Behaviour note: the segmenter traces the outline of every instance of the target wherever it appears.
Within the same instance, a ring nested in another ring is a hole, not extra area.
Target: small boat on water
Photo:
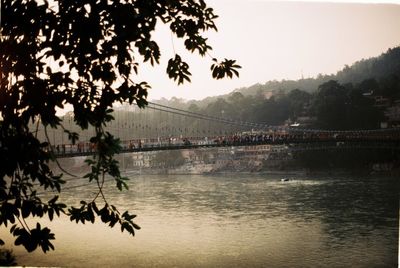
[[[286,182],[291,180],[288,178],[283,178],[282,177],[281,182]]]

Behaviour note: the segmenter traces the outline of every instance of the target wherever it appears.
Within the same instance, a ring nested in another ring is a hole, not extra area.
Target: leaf
[[[49,209],[48,214],[50,221],[54,220],[53,219],[54,214],[54,210],[53,209]]]
[[[17,226],[15,223],[10,229],[10,233],[13,233],[14,231],[17,227]]]
[[[180,56],[176,55],[174,59],[171,59],[168,61],[167,72],[170,78],[174,79],[175,81],[178,80],[178,85],[183,84],[185,80],[189,82],[190,82],[190,80],[189,76],[191,76],[191,74],[189,71],[189,66],[187,63],[183,62]]]
[[[134,223],[132,223],[132,225],[135,229],[140,230],[141,228],[141,227]]]
[[[31,212],[34,208],[33,203],[32,205],[32,201],[25,200],[22,205],[21,210],[21,214],[23,218],[27,218],[30,214]]]
[[[219,63],[214,59],[212,60],[217,63],[211,65],[212,77],[216,79],[221,79],[225,77],[226,76],[230,78],[232,78],[234,73],[238,78],[239,76],[239,72],[235,69],[240,69],[241,67],[240,65],[234,64],[237,61],[231,60],[225,59],[225,60]]]
[[[99,211],[95,202],[93,202],[92,201],[91,206],[94,212],[95,212],[98,216],[100,212]]]
[[[58,200],[59,196],[57,195],[55,196],[50,200],[48,202],[49,204],[53,204]]]
[[[91,223],[94,223],[95,222],[95,218],[92,208],[93,201],[92,203],[89,203],[88,206],[87,210],[88,220],[90,220]]]

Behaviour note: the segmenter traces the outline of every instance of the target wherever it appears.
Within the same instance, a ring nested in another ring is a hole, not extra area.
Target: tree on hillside
[[[336,129],[338,130],[345,129],[346,123],[345,124],[346,114],[347,96],[345,87],[334,80],[331,80],[327,82],[320,85],[316,94],[315,99],[313,105],[313,109],[317,118],[317,127],[324,129]]]
[[[222,98],[218,98],[215,102],[210,103],[206,108],[205,110],[208,115],[214,115],[220,117],[221,117],[223,113],[227,113],[231,115],[232,115],[233,118],[235,118],[235,116],[233,112],[235,110],[231,109],[233,108],[226,100]]]
[[[290,119],[294,121],[296,121],[298,117],[300,117],[304,111],[305,110],[305,106],[307,106],[311,99],[311,94],[308,93],[304,91],[302,91],[298,89],[293,89],[295,90],[290,91],[286,97],[287,97],[289,103]]]
[[[140,107],[145,107],[147,94],[150,85],[143,81],[138,81],[136,77],[141,63],[159,64],[161,49],[151,36],[157,24],[162,23],[168,25],[172,33],[183,41],[187,50],[198,53],[202,56],[208,55],[211,48],[203,35],[205,31],[217,29],[214,21],[217,17],[212,9],[202,0],[126,0],[106,1],[27,0],[25,1],[1,1],[0,50],[0,224],[6,226],[15,238],[15,245],[22,245],[30,252],[40,247],[44,252],[54,248],[51,242],[55,237],[48,228],[41,225],[29,226],[25,218],[48,216],[51,221],[55,215],[67,214],[72,222],[94,222],[96,218],[112,227],[116,224],[133,235],[139,227],[133,221],[135,215],[119,211],[109,203],[102,190],[106,174],[110,175],[120,190],[127,187],[126,180],[119,171],[118,163],[113,156],[120,151],[119,140],[104,130],[105,126],[113,120],[112,109],[114,103],[135,103]],[[74,122],[83,130],[93,125],[96,134],[90,140],[98,148],[95,156],[86,162],[92,171],[84,176],[99,187],[97,195],[90,201],[82,200],[80,207],[68,206],[58,201],[58,193],[47,201],[37,195],[38,191],[61,192],[65,182],[60,174],[54,174],[49,167],[49,161],[55,160],[49,140],[41,141],[37,139],[38,124],[43,124],[46,131],[50,128],[60,128],[67,132],[72,143],[78,139],[78,135],[63,126],[56,109],[72,106]],[[177,54],[168,61],[167,75],[179,84],[190,81],[189,65]],[[240,67],[232,60],[219,61],[212,59],[211,71],[214,78],[233,77]],[[37,128],[33,130],[28,127],[29,122],[34,122]]]
[[[254,106],[254,121],[264,123],[270,125],[281,125],[285,123],[283,122],[289,118],[289,109],[288,100],[286,96],[276,97],[274,96],[265,100],[261,104]]]
[[[370,98],[366,98],[363,94],[363,87],[359,86],[360,87],[351,88],[349,89],[348,96],[349,105],[347,105],[346,116],[344,119],[346,122],[346,129],[376,129],[380,127],[380,122],[383,121],[383,113],[378,108],[374,106],[374,100]]]
[[[341,85],[336,81],[331,80],[329,82],[322,84],[314,97],[313,110],[317,119],[316,126],[317,127],[325,129],[335,129],[339,130],[350,129],[374,129],[379,128],[379,124],[383,118],[382,111],[375,107],[373,99],[365,97],[363,94],[368,86],[375,86],[375,82],[372,80],[366,80],[355,86],[352,84]]]
[[[387,76],[380,79],[380,88],[377,94],[380,94],[388,98],[392,101],[396,99],[400,99],[400,75],[392,74]]]
[[[375,91],[379,91],[379,85],[376,79],[372,78],[370,79],[366,79],[361,82],[358,86],[362,92],[363,93],[374,93]]]

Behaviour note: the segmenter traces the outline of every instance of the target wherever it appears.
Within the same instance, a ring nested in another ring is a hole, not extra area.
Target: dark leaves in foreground
[[[119,223],[122,231],[127,230],[132,236],[139,227],[133,222],[134,216],[127,212],[121,213],[109,203],[102,190],[105,176],[113,178],[119,190],[128,189],[127,178],[121,176],[118,163],[113,157],[120,151],[120,141],[104,129],[114,119],[112,112],[116,103],[137,104],[141,109],[147,106],[147,93],[151,86],[144,81],[136,81],[140,64],[156,65],[160,62],[161,50],[152,36],[158,22],[168,25],[173,36],[183,40],[186,50],[205,56],[211,48],[203,35],[206,30],[217,30],[214,21],[217,17],[212,8],[208,8],[204,0],[192,1],[161,1],[149,0],[127,1],[69,1],[55,0],[49,1],[28,0],[24,1],[2,1],[1,9],[0,50],[0,226],[5,226],[16,238],[15,245],[23,245],[30,253],[39,247],[45,252],[53,249],[54,234],[47,227],[43,227],[38,223],[34,229],[24,219],[35,217],[47,217],[51,220],[65,213],[73,222],[94,222],[97,217],[112,227]],[[85,177],[89,182],[97,185],[98,191],[90,202],[82,201],[79,208],[58,202],[58,195],[68,189],[61,175],[52,173],[50,162],[57,161],[54,151],[58,144],[46,134],[48,128],[56,129],[69,138],[62,145],[79,143],[79,131],[75,132],[65,126],[57,111],[67,107],[72,110],[69,114],[70,124],[75,124],[79,130],[94,129],[90,142],[96,149],[92,158],[87,161],[90,171]],[[177,55],[167,63],[167,76],[180,84],[190,81],[189,65]],[[226,60],[212,67],[213,77],[219,79],[225,76],[239,75],[234,61]],[[39,126],[44,127],[45,137],[39,137]],[[101,210],[97,209],[96,201],[105,205]],[[47,202],[43,196],[49,197]]]
[[[189,66],[185,61],[184,63],[179,55],[175,55],[175,58],[168,61],[167,72],[169,78],[174,79],[174,81],[178,80],[178,84],[183,84],[185,80],[189,82],[190,82],[190,78],[188,77],[192,74],[189,71]]]
[[[0,266],[16,266],[17,264],[15,256],[12,251],[7,249],[1,248],[0,251]]]
[[[127,230],[130,235],[135,236],[135,229],[139,231],[140,227],[132,221],[137,215],[131,215],[127,210],[122,214],[117,210],[115,206],[111,205],[105,204],[103,208],[99,210],[95,202],[88,203],[84,202],[81,202],[81,207],[78,208],[72,207],[69,210],[70,220],[79,223],[79,222],[84,223],[87,221],[89,221],[94,224],[96,216],[100,218],[102,222],[107,224],[111,227],[113,227],[118,223],[121,227],[121,231]]]
[[[51,249],[54,250],[54,247],[50,240],[54,240],[55,238],[54,234],[49,231],[51,230],[46,227],[42,228],[38,222],[35,228],[29,231],[25,229],[17,227],[14,225],[11,229],[11,233],[16,237],[17,237],[15,241],[15,245],[23,245],[28,252],[32,252],[39,246],[43,251],[45,253]]]
[[[235,74],[238,78],[240,73],[236,70],[241,68],[241,66],[236,64],[235,65],[236,61],[235,60],[231,60],[225,59],[222,62],[218,63],[217,59],[214,58],[213,60],[215,63],[211,65],[212,77],[216,79],[221,79],[225,77],[226,76],[230,78],[232,78]]]

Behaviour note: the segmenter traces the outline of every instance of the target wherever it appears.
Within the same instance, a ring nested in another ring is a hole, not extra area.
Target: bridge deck
[[[158,144],[144,144],[139,147],[131,148],[127,147],[123,147],[120,153],[150,152],[151,151],[181,150],[186,149],[214,148],[223,147],[239,147],[248,146],[271,145],[287,145],[289,149],[293,151],[316,150],[331,150],[371,148],[372,149],[381,149],[400,150],[400,140],[391,139],[383,140],[373,140],[369,139],[365,140],[358,139],[348,140],[334,139],[321,141],[301,139],[302,140],[291,139],[293,140],[276,140],[272,141],[270,140],[239,142],[226,141],[218,142],[215,141],[206,143],[194,143]],[[87,156],[95,154],[96,150],[86,150],[82,151],[76,150],[73,150],[64,152],[54,151],[56,158],[61,158],[83,156]]]

